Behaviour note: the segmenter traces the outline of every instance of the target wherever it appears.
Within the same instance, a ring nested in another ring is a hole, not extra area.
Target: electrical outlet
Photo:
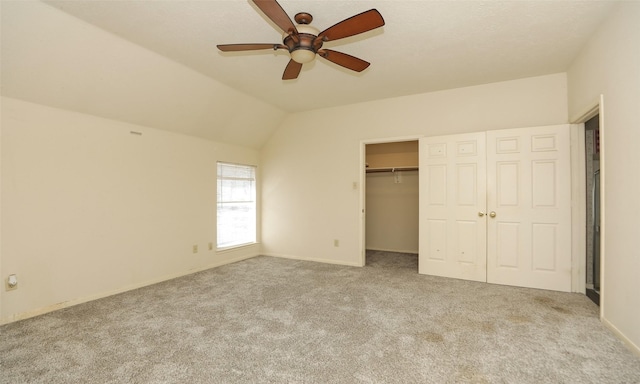
[[[334,239],[334,247],[339,247],[339,239]]]
[[[193,254],[198,253],[198,245],[193,245],[193,247],[192,252],[195,253]]]
[[[17,289],[18,287],[17,275],[13,274],[10,274],[5,281],[6,285],[5,286],[6,290],[9,291]]]
[[[210,251],[213,250],[213,243],[211,242],[208,243],[208,248]]]

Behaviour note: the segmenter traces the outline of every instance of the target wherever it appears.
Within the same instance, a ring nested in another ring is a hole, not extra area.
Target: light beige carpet
[[[370,252],[367,267],[358,268],[264,257],[259,257],[0,327],[0,383],[542,383],[640,383],[640,361],[598,321],[598,307],[583,295],[518,288],[418,275],[416,255]]]

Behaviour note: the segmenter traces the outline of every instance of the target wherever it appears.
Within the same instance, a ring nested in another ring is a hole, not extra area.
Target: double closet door
[[[570,168],[570,133],[568,125],[499,130],[467,134],[421,138],[420,143],[419,273],[500,284],[564,291],[571,291],[571,201]]]

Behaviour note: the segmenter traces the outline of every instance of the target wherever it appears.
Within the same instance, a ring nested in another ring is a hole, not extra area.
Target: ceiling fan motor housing
[[[323,43],[321,39],[316,40],[319,33],[319,30],[309,25],[301,24],[296,27],[299,33],[287,33],[283,35],[283,43],[288,49],[293,60],[301,64],[307,63],[313,61],[317,52],[317,50],[321,48]]]

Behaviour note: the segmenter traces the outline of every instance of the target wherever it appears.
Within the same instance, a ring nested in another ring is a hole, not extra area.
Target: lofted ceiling
[[[289,58],[287,51],[220,52],[215,45],[241,43],[281,43],[282,31],[249,0],[78,0],[12,1],[0,0],[2,95],[49,106],[252,148],[260,148],[290,113],[408,95],[565,72],[581,49],[616,4],[611,1],[549,1],[531,0],[497,1],[454,1],[280,0],[280,4],[291,18],[300,11],[313,14],[313,26],[323,30],[349,17],[373,8],[382,14],[386,23],[383,27],[358,35],[325,43],[323,47],[343,52],[370,62],[371,66],[359,74],[320,58],[304,66],[297,80],[281,80]]]
[[[297,12],[310,12],[314,18],[312,25],[322,30],[346,18],[372,8],[378,9],[387,23],[384,27],[356,36],[326,43],[324,47],[344,52],[371,62],[371,66],[362,73],[355,73],[322,59],[304,65],[298,80],[282,81],[281,75],[289,59],[287,51],[256,51],[245,53],[221,53],[216,48],[216,44],[239,43],[281,43],[281,32],[250,0],[77,1],[52,0],[47,3],[67,13],[174,60],[242,92],[253,96],[288,112],[293,112],[399,96],[562,72],[566,70],[582,47],[615,4],[610,1],[505,1],[303,1],[283,0],[279,2],[292,19]]]

